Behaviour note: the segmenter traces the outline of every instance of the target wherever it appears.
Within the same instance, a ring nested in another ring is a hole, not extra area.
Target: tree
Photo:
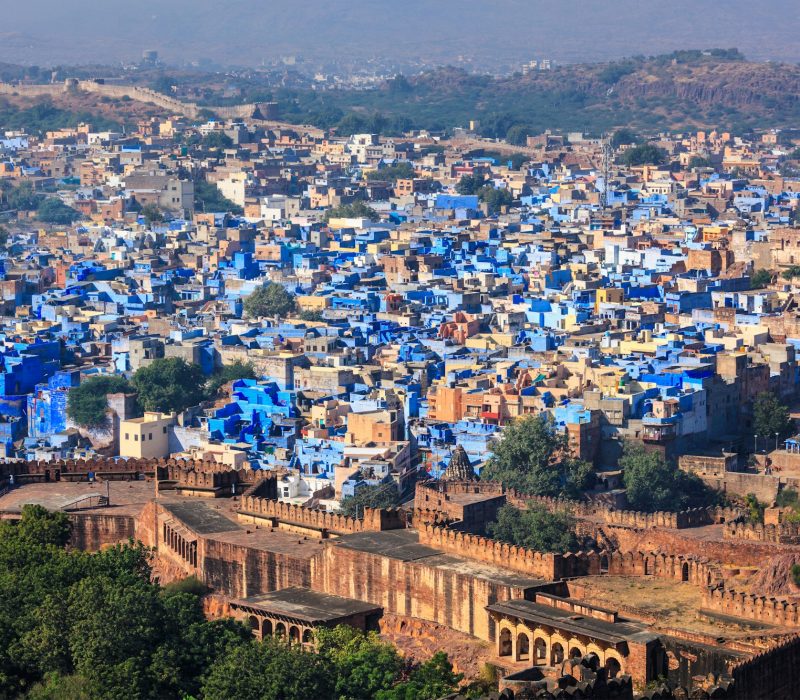
[[[340,506],[340,513],[350,517],[363,517],[364,508],[372,508],[377,509],[394,507],[398,501],[398,492],[393,482],[375,485],[368,485],[358,488],[353,496],[342,499]]]
[[[565,436],[557,433],[551,420],[544,415],[521,417],[503,429],[500,440],[494,447],[492,456],[480,474],[483,479],[502,482],[505,486],[529,495],[548,496],[565,496],[576,497],[592,483],[592,470],[590,464],[570,457]]]
[[[148,365],[139,368],[133,376],[132,383],[137,392],[140,405],[147,411],[180,412],[191,406],[195,406],[206,398],[205,389],[205,377],[199,365],[186,363],[182,358],[158,358]]]
[[[625,165],[629,166],[639,166],[648,164],[653,165],[662,165],[666,160],[667,154],[664,150],[652,144],[644,143],[633,147],[625,151],[619,160]]]
[[[336,674],[334,697],[344,700],[372,700],[379,691],[391,689],[403,669],[404,663],[394,646],[381,640],[375,632],[365,634],[351,627],[345,626],[338,626],[333,629],[319,628],[316,633],[316,637],[318,652],[331,664]]]
[[[5,248],[9,238],[8,230],[4,227],[0,225],[0,249]]]
[[[207,212],[215,212],[230,213],[236,215],[241,215],[244,211],[239,205],[223,196],[217,186],[204,180],[195,180],[194,185],[195,207],[198,211]]]
[[[234,648],[231,652],[219,658],[210,668],[202,689],[202,695],[205,700],[294,700],[323,699],[332,697],[336,680],[331,665],[323,656],[291,647],[284,642],[273,638],[268,638],[260,643],[255,642]]]
[[[529,134],[530,130],[527,126],[517,124],[511,127],[506,134],[506,141],[511,144],[519,146],[525,146],[527,142],[527,138]]]
[[[342,219],[365,218],[374,221],[378,220],[379,216],[378,212],[361,201],[356,201],[349,204],[343,204],[326,211],[323,218],[326,223],[333,219],[344,218]]]
[[[551,512],[541,505],[529,504],[526,510],[521,510],[511,505],[505,505],[498,511],[497,520],[488,526],[488,531],[494,539],[541,552],[565,553],[579,549],[580,544],[575,533],[575,521],[567,512]]]
[[[646,512],[665,511],[675,512],[694,506],[704,506],[714,504],[716,497],[697,476],[682,471],[673,464],[667,462],[661,454],[645,450],[641,445],[626,443],[620,465],[624,470],[624,483],[626,488],[628,501],[632,509]]]
[[[304,310],[299,313],[298,317],[302,320],[308,322],[321,322],[324,320],[322,311],[317,310]]]
[[[208,394],[212,396],[216,395],[222,386],[228,383],[241,379],[256,379],[257,377],[254,366],[251,362],[246,362],[237,360],[232,363],[221,367],[208,379]]]
[[[81,217],[79,212],[66,205],[59,198],[46,198],[37,206],[37,217],[40,221],[51,224],[60,225],[70,225]]]
[[[770,284],[772,280],[772,274],[769,270],[759,269],[752,274],[750,278],[750,285],[751,289],[758,289],[763,288]]]
[[[412,671],[408,680],[387,691],[379,691],[376,695],[376,700],[436,700],[454,692],[463,678],[463,674],[454,674],[452,665],[446,653],[440,651],[428,660]]]
[[[406,161],[400,161],[392,165],[384,167],[367,173],[367,180],[372,181],[384,181],[395,182],[399,179],[407,179],[412,178],[416,175],[412,164]]]
[[[473,195],[478,194],[481,189],[485,184],[485,179],[482,175],[475,174],[471,175],[463,175],[460,179],[456,186],[456,191],[462,195]]]
[[[98,375],[86,379],[78,386],[70,389],[67,402],[67,415],[71,421],[84,428],[96,428],[103,427],[107,424],[108,394],[117,393],[130,393],[132,389],[131,385],[125,378],[113,375]]]
[[[149,203],[142,206],[141,213],[148,225],[152,225],[153,223],[162,222],[164,218],[163,214],[157,204],[153,203]]]
[[[281,285],[276,283],[270,283],[258,288],[243,300],[243,309],[246,316],[252,318],[271,316],[284,317],[294,310],[296,306],[296,298]]]
[[[234,145],[232,139],[227,135],[221,131],[210,131],[202,140],[202,144],[209,149],[225,149],[230,148]]]
[[[636,144],[639,140],[639,136],[632,130],[628,128],[622,128],[615,131],[611,137],[610,142],[612,148],[617,149],[623,145],[631,145]]]
[[[9,208],[24,211],[31,211],[37,209],[39,203],[43,200],[43,196],[35,192],[32,182],[26,180],[9,190],[5,197],[5,199]]]
[[[704,157],[695,155],[689,160],[688,167],[689,169],[702,168],[710,168],[714,166],[709,159]]]
[[[789,408],[781,402],[773,392],[761,392],[756,398],[753,405],[753,427],[755,434],[768,438],[778,435],[778,438],[786,438],[794,432],[794,423],[790,417]]]
[[[489,213],[492,214],[499,212],[502,207],[509,206],[513,203],[513,196],[509,190],[505,188],[496,188],[490,185],[486,185],[480,189],[478,193],[480,200],[484,202],[487,206]]]

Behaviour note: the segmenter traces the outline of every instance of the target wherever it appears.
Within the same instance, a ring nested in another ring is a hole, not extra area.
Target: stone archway
[[[517,652],[516,659],[517,661],[530,660],[530,639],[527,633],[521,631],[517,636]]]
[[[273,632],[273,626],[271,621],[265,618],[262,623],[262,638],[269,637],[267,636],[272,636]]]
[[[534,665],[547,665],[547,645],[544,639],[540,637],[537,637],[534,642]]]
[[[289,641],[292,643],[300,643],[300,629],[296,626],[292,625],[289,629]]]
[[[248,623],[251,630],[254,636],[259,637],[260,631],[260,623],[257,617],[252,615],[248,617]]]
[[[583,653],[579,647],[575,646],[571,646],[569,652],[569,658],[582,658]]]
[[[609,570],[609,560],[607,555],[603,555],[600,560],[600,574],[607,574]]]
[[[607,672],[608,678],[616,678],[621,672],[621,665],[618,659],[612,656],[610,656],[606,659],[605,668]]]
[[[283,639],[286,635],[286,625],[282,622],[278,622],[275,626],[275,636]]]
[[[681,569],[681,579],[684,583],[689,581],[689,566],[688,562],[683,562]]]
[[[498,655],[502,657],[512,655],[512,632],[507,628],[502,628],[499,638]]]
[[[561,643],[557,642],[552,645],[551,652],[551,666],[556,666],[564,662],[564,648]]]
[[[304,629],[302,636],[302,644],[311,644],[313,641],[313,632],[309,629]]]

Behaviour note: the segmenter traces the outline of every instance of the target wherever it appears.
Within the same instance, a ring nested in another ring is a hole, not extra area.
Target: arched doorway
[[[556,666],[564,662],[564,650],[563,646],[559,643],[553,643],[551,650],[551,665]]]
[[[616,658],[612,657],[608,657],[606,661],[605,667],[609,678],[615,678],[620,674],[621,670],[621,666],[619,662]]]
[[[275,636],[283,639],[286,635],[286,625],[282,622],[278,622],[275,626]]]
[[[607,555],[603,555],[600,560],[600,574],[608,573],[609,567],[609,561]]]
[[[579,648],[574,646],[570,648],[569,655],[570,658],[580,658],[584,655],[583,654]]]
[[[684,583],[689,581],[689,566],[688,562],[684,562],[682,565],[682,570],[681,579]]]
[[[300,631],[298,627],[293,625],[289,629],[289,641],[292,643],[300,643]]]
[[[309,629],[304,629],[302,637],[302,644],[311,644],[313,641],[313,632]]]
[[[258,637],[260,630],[260,625],[259,621],[256,617],[251,615],[248,619],[249,626],[254,636]]]
[[[644,575],[652,575],[653,573],[653,568],[652,563],[649,557],[644,559]]]
[[[517,661],[526,660],[530,660],[530,641],[529,636],[525,633],[519,633],[517,637]]]
[[[500,634],[499,641],[499,656],[511,656],[512,652],[512,638],[511,631],[507,628],[503,628]]]
[[[534,661],[535,665],[547,665],[547,649],[546,642],[541,638],[536,638],[534,644],[534,651],[535,657]]]
[[[272,621],[265,619],[262,624],[262,638],[272,635],[273,631]]]

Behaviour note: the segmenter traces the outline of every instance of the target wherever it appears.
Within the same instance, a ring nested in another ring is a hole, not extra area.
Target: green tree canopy
[[[379,220],[379,215],[377,211],[366,204],[359,200],[348,204],[344,204],[328,209],[325,213],[323,218],[325,222],[335,219],[365,218],[374,221]]]
[[[553,423],[544,415],[521,417],[505,427],[489,461],[480,473],[483,479],[502,482],[505,486],[529,495],[578,497],[583,490],[591,486],[593,472],[590,464],[569,456],[566,438],[555,431]]]
[[[513,196],[509,190],[505,188],[496,188],[490,185],[486,185],[478,191],[479,198],[486,204],[490,214],[494,214],[500,211],[503,206],[510,206],[514,201]]]
[[[463,678],[463,674],[455,674],[446,653],[439,651],[431,659],[423,663],[413,670],[407,681],[400,683],[391,689],[378,692],[375,696],[376,700],[436,700],[450,694],[456,689]]]
[[[673,464],[666,461],[660,453],[646,450],[641,445],[626,443],[620,465],[624,470],[624,483],[626,488],[628,501],[632,509],[648,512],[663,511],[675,512],[691,507],[713,505],[719,497],[712,491],[696,476],[682,471]]]
[[[616,149],[623,145],[632,145],[638,143],[640,137],[634,131],[628,128],[620,128],[615,131],[611,137],[610,142],[612,147]]]
[[[5,200],[9,208],[25,211],[31,211],[36,209],[44,198],[43,195],[36,193],[32,181],[24,180],[15,187],[12,187],[5,195]]]
[[[163,214],[157,204],[153,203],[148,203],[142,207],[141,214],[145,219],[148,225],[155,223],[162,222],[164,218]]]
[[[709,159],[704,157],[695,155],[689,161],[688,165],[689,169],[702,168],[709,168],[714,166]]]
[[[768,286],[772,280],[772,274],[769,270],[763,269],[758,269],[750,276],[750,283],[751,289],[759,289]]]
[[[261,643],[254,642],[236,648],[211,666],[202,688],[202,697],[207,700],[307,700],[313,698],[332,699],[336,679],[331,664],[323,656],[295,648],[272,638],[267,638]]]
[[[479,174],[474,174],[472,175],[463,175],[460,179],[456,186],[456,191],[461,195],[476,195],[485,185],[485,179],[483,175]]]
[[[206,398],[205,388],[206,379],[199,365],[187,363],[182,358],[158,358],[148,365],[139,368],[132,377],[132,383],[137,392],[140,405],[147,411],[180,412],[191,406],[195,406]]]
[[[392,482],[383,484],[362,486],[356,490],[354,496],[343,498],[340,504],[340,513],[350,517],[363,517],[364,508],[390,508],[398,504],[398,490]]]
[[[773,392],[762,392],[756,398],[753,405],[753,425],[754,433],[769,439],[777,434],[779,438],[786,438],[794,433],[794,423],[791,419],[788,406],[782,403]]]
[[[212,131],[202,138],[202,145],[209,149],[225,149],[230,148],[234,145],[232,139],[227,135],[221,131]]]
[[[511,505],[505,505],[498,512],[497,520],[488,526],[488,531],[494,539],[541,552],[565,553],[579,550],[580,543],[575,533],[575,521],[567,512],[551,512],[541,505],[529,504],[526,510],[521,510]]]
[[[625,151],[619,159],[623,164],[628,166],[655,165],[660,165],[666,162],[667,155],[666,151],[652,144],[644,143],[633,147]]]
[[[59,198],[48,198],[41,201],[37,208],[37,217],[40,221],[51,224],[60,225],[70,225],[81,217],[80,213],[74,209],[66,205]]]
[[[243,300],[243,309],[246,316],[252,318],[267,316],[285,317],[296,308],[296,301],[294,295],[287,291],[284,286],[276,283],[269,283],[258,288]]]
[[[199,179],[194,181],[194,186],[195,208],[199,211],[211,213],[229,213],[240,216],[243,212],[243,208],[234,202],[224,197],[216,185],[205,180]]]
[[[216,395],[222,386],[228,383],[241,379],[256,379],[257,377],[254,366],[251,362],[237,360],[232,363],[221,367],[208,379],[208,391],[209,395]]]
[[[415,177],[414,165],[406,161],[400,161],[390,166],[387,166],[377,170],[371,171],[367,173],[367,180],[374,181],[386,181],[395,182],[399,179],[407,179]]]
[[[133,390],[131,384],[123,377],[112,375],[98,375],[83,380],[79,386],[70,389],[67,402],[67,415],[69,419],[79,426],[87,428],[98,428],[106,425],[108,404],[107,398],[108,394],[119,393],[129,393]]]

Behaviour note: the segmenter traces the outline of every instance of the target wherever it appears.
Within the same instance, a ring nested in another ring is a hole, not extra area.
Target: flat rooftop
[[[90,496],[105,496],[108,488],[110,503],[109,507],[83,508],[78,512],[103,512],[109,515],[137,515],[148,501],[155,497],[155,488],[153,482],[141,481],[117,481],[88,483],[80,482],[57,481],[57,482],[23,484],[15,487],[0,498],[0,514],[19,514],[23,506],[29,504],[39,505],[53,511],[62,510],[80,499]]]
[[[282,590],[232,601],[233,607],[244,607],[297,619],[310,624],[332,623],[354,615],[381,612],[380,606],[334,595],[326,594],[299,587],[291,587]]]
[[[419,543],[419,534],[413,529],[402,529],[377,532],[366,532],[343,536],[333,541],[334,545],[407,562],[424,562],[425,565],[483,579],[496,583],[522,589],[538,588],[548,583],[544,580],[514,573],[487,563],[443,552]]]
[[[656,637],[645,625],[631,621],[612,622],[578,614],[573,611],[548,606],[521,599],[514,599],[487,606],[487,610],[503,615],[513,616],[536,625],[546,625],[573,633],[599,639],[611,644],[617,644],[627,641],[645,642]]]
[[[219,510],[198,499],[190,501],[174,502],[161,502],[162,507],[182,523],[198,534],[205,535],[215,533],[243,530],[240,525],[226,516]]]

